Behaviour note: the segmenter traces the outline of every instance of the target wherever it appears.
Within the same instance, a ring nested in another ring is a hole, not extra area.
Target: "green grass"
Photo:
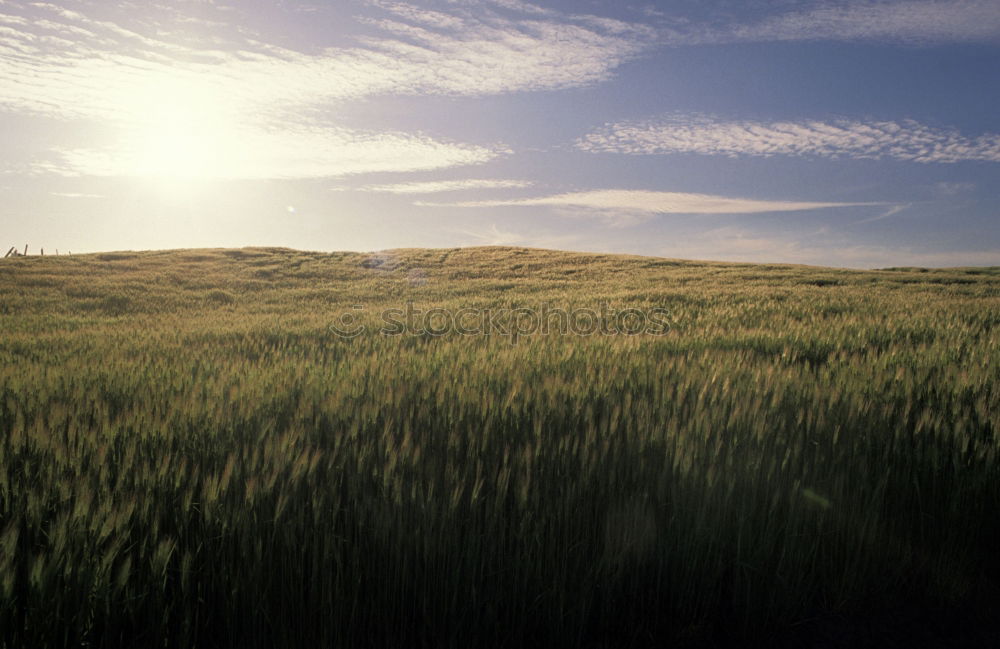
[[[0,260],[0,647],[638,647],[735,645],[852,646],[883,641],[977,646],[997,637],[987,621],[998,614],[1000,475],[1000,269],[850,271],[792,266],[708,263],[505,248],[319,254],[277,248],[120,253]],[[544,336],[381,335],[381,311],[409,304],[419,308],[664,308],[671,314],[668,335]],[[366,333],[346,340],[329,328],[346,311],[357,316]]]

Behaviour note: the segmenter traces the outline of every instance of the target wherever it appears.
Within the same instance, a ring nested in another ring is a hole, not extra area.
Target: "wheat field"
[[[19,258],[0,261],[0,648],[59,647],[621,647],[797,646],[987,646],[996,639],[1000,575],[1000,268],[854,270],[733,264],[489,247],[448,250],[400,250],[377,254],[300,252],[286,249],[192,250]],[[409,306],[426,310],[657,309],[670,320],[662,332],[634,334],[383,332],[384,311]],[[347,312],[358,334],[337,334]]]

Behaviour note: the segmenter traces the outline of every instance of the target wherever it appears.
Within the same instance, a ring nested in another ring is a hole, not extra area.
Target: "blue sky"
[[[1000,4],[995,0],[668,1],[354,0],[335,2],[192,0],[165,2],[0,0],[0,244],[65,251],[268,245],[315,250],[374,250],[402,247],[500,244],[719,260],[803,263],[846,267],[1000,265]]]

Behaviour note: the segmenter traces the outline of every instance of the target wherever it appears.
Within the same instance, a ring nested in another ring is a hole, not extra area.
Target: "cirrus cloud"
[[[439,11],[404,3],[373,2],[371,12],[357,19],[355,45],[295,50],[249,37],[240,30],[214,30],[217,37],[201,42],[171,37],[178,21],[191,18],[176,8],[149,6],[138,12],[129,2],[103,5],[70,0],[62,4],[5,0],[0,5],[0,111],[75,122],[106,134],[102,146],[60,146],[41,151],[34,162],[20,165],[38,172],[105,175],[134,174],[156,167],[149,159],[166,151],[171,173],[203,171],[207,176],[284,178],[328,176],[375,171],[410,171],[480,163],[502,153],[504,146],[456,144],[421,135],[347,129],[336,123],[336,103],[378,95],[427,95],[474,96],[583,86],[608,79],[616,67],[641,53],[652,42],[648,28],[531,11],[532,5],[504,2],[502,13],[488,3],[443,4]],[[176,145],[187,141],[193,146],[187,154]],[[162,133],[174,138],[174,144],[164,143]]]
[[[973,137],[966,136],[953,129],[934,128],[911,120],[894,121],[816,120],[761,122],[755,121],[723,121],[697,115],[690,116],[680,115],[656,121],[615,123],[601,128],[577,140],[576,147],[587,152],[610,152],[628,154],[668,154],[691,153],[732,157],[779,155],[822,158],[891,159],[924,163],[952,163],[962,161],[1000,162],[1000,134],[989,133]]]
[[[421,206],[478,207],[509,207],[532,206],[572,207],[604,211],[618,211],[654,214],[744,214],[808,210],[837,207],[874,205],[875,203],[814,202],[778,200],[761,200],[692,193],[636,190],[594,190],[589,191],[565,193],[534,198],[443,203],[417,202]]]
[[[199,142],[200,157],[188,166],[184,151],[167,151],[167,165],[157,156],[149,156],[147,150],[128,146],[101,148],[56,149],[49,160],[38,162],[31,168],[37,172],[47,172],[67,176],[126,177],[159,177],[217,179],[274,179],[317,178],[379,172],[413,172],[484,163],[502,153],[491,148],[445,142],[403,133],[369,132],[345,129],[300,127],[273,134],[251,130],[227,133],[234,141],[222,141],[214,148]]]
[[[760,41],[848,40],[893,41],[920,44],[929,44],[947,42],[1000,41],[1000,11],[995,0],[854,0],[817,3],[813,6],[778,14],[763,20],[743,25],[734,25],[727,31],[730,40]]]
[[[493,179],[460,179],[456,180],[426,181],[388,184],[378,184],[366,185],[349,189],[368,192],[398,194],[423,194],[485,189],[501,189],[524,188],[533,185],[532,181]],[[338,192],[349,188],[337,187]]]
[[[50,4],[7,1],[0,5],[0,107],[64,117],[115,118],[130,108],[119,100],[164,78],[196,80],[256,112],[266,109],[282,110],[381,94],[436,94],[470,96],[582,86],[609,78],[615,68],[650,47],[653,33],[643,25],[607,24],[582,17],[501,16],[476,2],[444,13],[402,3],[372,3],[389,18],[362,17],[357,20],[373,33],[356,35],[357,46],[299,51],[250,39],[200,45],[183,45],[159,38],[163,24],[151,30],[88,16],[86,3],[68,2],[76,11]]]

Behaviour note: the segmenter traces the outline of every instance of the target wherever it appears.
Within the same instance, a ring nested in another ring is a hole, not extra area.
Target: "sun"
[[[122,148],[125,166],[129,175],[177,188],[183,185],[230,176],[233,171],[246,157],[243,140],[239,135],[239,114],[232,101],[221,90],[195,78],[169,77],[142,84],[127,101],[125,106],[129,117]]]

